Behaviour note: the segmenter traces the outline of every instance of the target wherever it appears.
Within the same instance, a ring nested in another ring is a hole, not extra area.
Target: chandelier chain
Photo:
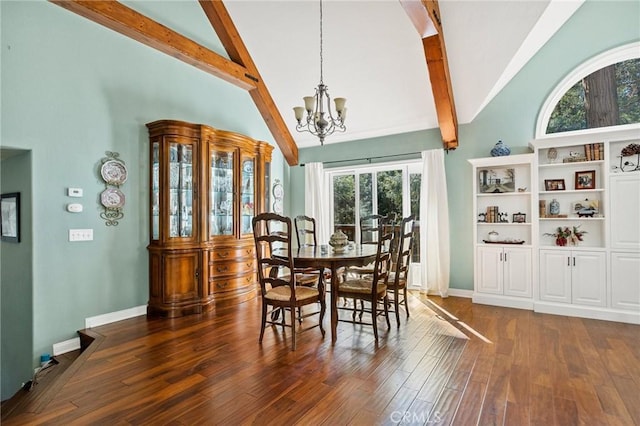
[[[322,0],[320,0],[320,82],[322,85],[323,81],[323,13]]]

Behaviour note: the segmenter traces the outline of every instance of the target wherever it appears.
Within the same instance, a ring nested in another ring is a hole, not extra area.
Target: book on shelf
[[[585,156],[587,161],[595,161],[604,159],[604,145],[601,141],[600,143],[586,144],[584,145],[585,151]]]
[[[498,206],[488,206],[486,210],[486,222],[493,223],[499,222],[498,221]]]

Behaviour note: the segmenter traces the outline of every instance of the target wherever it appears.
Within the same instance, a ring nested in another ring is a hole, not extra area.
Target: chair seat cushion
[[[387,282],[389,288],[395,288],[396,286],[395,282],[396,280],[396,273],[394,272],[390,272],[388,280],[388,284]],[[398,283],[397,287],[400,288],[404,288],[406,285],[406,280],[404,277],[400,277],[398,281]]]
[[[315,273],[307,274],[309,273],[296,273],[296,283],[300,285],[309,286],[313,286],[318,282],[319,278],[319,274]],[[288,282],[289,279],[289,274],[278,277]]]
[[[372,280],[364,279],[350,279],[352,280],[347,280],[339,284],[338,289],[339,293],[358,293],[367,294],[371,293]],[[377,289],[377,293],[380,294],[385,292],[387,287],[384,283],[378,283]]]
[[[280,286],[271,289],[265,294],[265,299],[282,302],[291,300],[291,288],[288,286]],[[300,301],[317,298],[319,297],[319,291],[315,288],[303,286],[296,287],[296,301]]]

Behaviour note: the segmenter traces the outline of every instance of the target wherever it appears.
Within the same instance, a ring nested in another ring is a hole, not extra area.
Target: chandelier
[[[320,0],[320,82],[315,90],[315,95],[303,97],[305,107],[298,106],[293,108],[297,122],[296,130],[300,132],[309,132],[319,138],[321,145],[323,145],[325,137],[330,135],[336,131],[344,132],[346,128],[344,124],[347,110],[345,106],[346,98],[334,98],[336,113],[335,117],[331,109],[331,99],[328,92],[328,88],[323,82],[323,27],[322,0]],[[304,116],[306,110],[306,119]]]

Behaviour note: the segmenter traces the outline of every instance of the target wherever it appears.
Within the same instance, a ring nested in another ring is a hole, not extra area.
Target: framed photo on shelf
[[[0,195],[0,217],[1,241],[19,243],[20,241],[20,193],[9,193]]]
[[[497,168],[495,169],[483,169],[479,170],[479,193],[500,193],[515,192],[515,169],[511,168]]]
[[[518,213],[513,214],[513,218],[512,222],[515,223],[525,223],[526,221],[526,215],[527,214],[518,212]]]
[[[545,179],[545,190],[548,191],[556,191],[565,190],[565,180],[563,179]]]
[[[575,190],[588,189],[595,189],[595,170],[590,171],[579,171],[575,173]]]

